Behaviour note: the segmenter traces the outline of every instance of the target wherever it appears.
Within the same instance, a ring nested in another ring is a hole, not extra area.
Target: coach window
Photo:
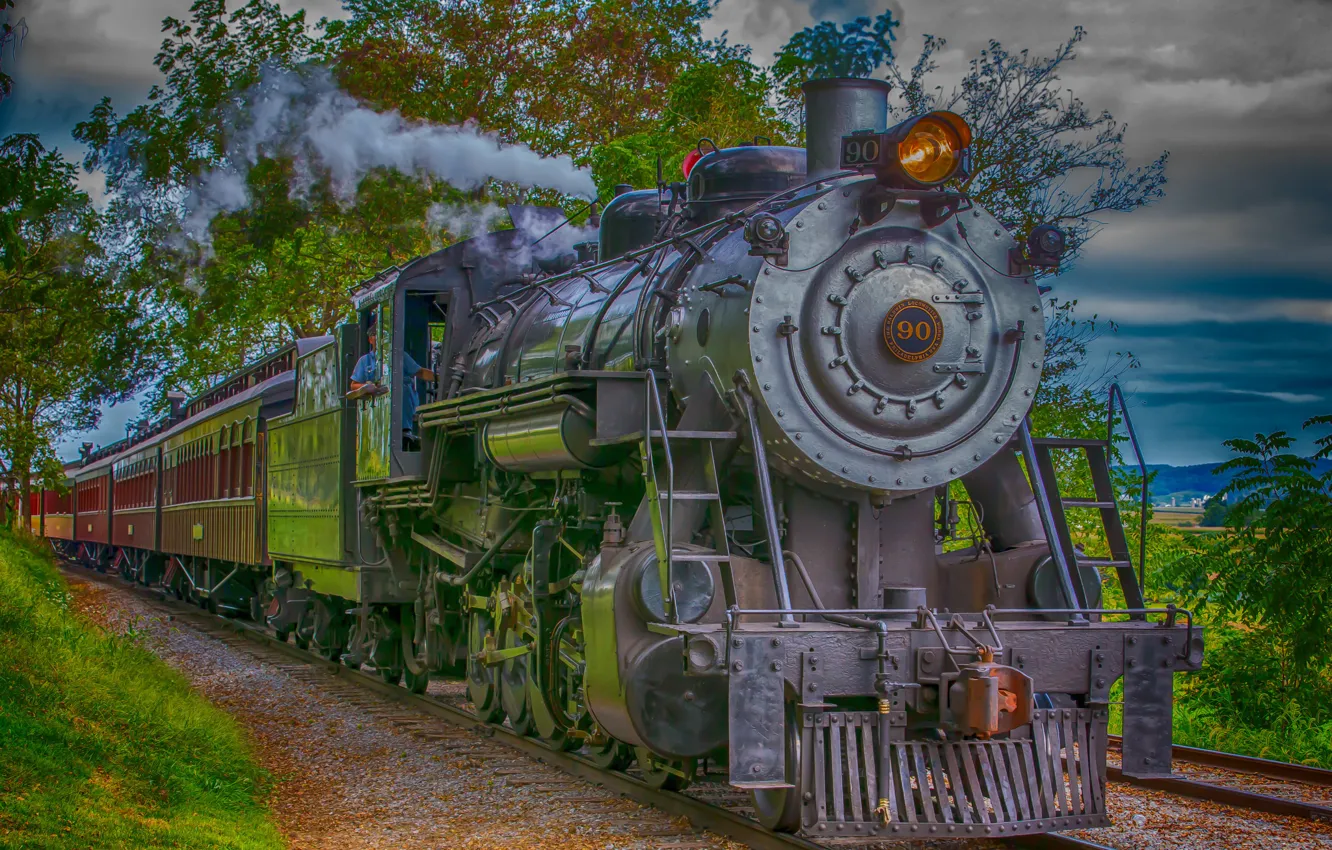
[[[231,457],[230,446],[231,441],[230,436],[231,426],[222,426],[219,430],[217,460],[219,471],[219,483],[218,498],[227,498],[231,497],[231,490],[230,461]]]

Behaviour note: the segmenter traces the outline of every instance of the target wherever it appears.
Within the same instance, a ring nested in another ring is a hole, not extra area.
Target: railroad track
[[[1332,823],[1332,808],[1322,803],[1248,790],[1226,782],[1243,782],[1252,777],[1262,777],[1293,785],[1290,790],[1297,792],[1311,788],[1332,788],[1332,771],[1320,768],[1222,752],[1176,745],[1171,751],[1174,762],[1203,769],[1191,772],[1206,775],[1208,769],[1224,772],[1206,779],[1183,775],[1147,778],[1126,776],[1117,766],[1107,766],[1107,779],[1189,797],[1246,808],[1263,813],[1304,818]],[[1109,736],[1109,750],[1118,751],[1122,742],[1120,736]],[[1332,797],[1332,791],[1327,791],[1325,796]]]
[[[387,684],[374,674],[352,669],[283,641],[251,624],[209,613],[157,590],[112,579],[107,575],[68,566],[77,577],[131,591],[170,612],[176,618],[232,646],[248,644],[259,651],[250,653],[262,661],[273,664],[273,657],[265,657],[265,649],[392,702],[505,745],[554,768],[671,815],[685,818],[696,827],[761,850],[848,850],[877,847],[881,843],[845,838],[819,843],[793,835],[773,833],[739,810],[748,805],[748,797],[719,781],[700,781],[683,793],[655,789],[634,775],[601,769],[582,756],[550,748],[539,740],[519,735],[505,725],[484,722],[466,708],[434,695],[416,695],[399,686]],[[1035,848],[1039,850],[1113,850],[1101,844],[1056,833],[992,840],[976,835],[998,847]]]
[[[1332,770],[1305,765],[1184,746],[1176,745],[1172,749],[1172,755],[1175,762],[1222,769],[1240,773],[1249,773],[1280,780],[1304,782],[1309,784],[1332,786]],[[1108,742],[1110,751],[1119,751],[1121,744],[1121,736],[1109,735]]]

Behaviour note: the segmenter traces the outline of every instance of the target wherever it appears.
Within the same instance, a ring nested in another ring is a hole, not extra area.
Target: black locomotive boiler
[[[1184,611],[1146,608],[1116,505],[1107,440],[1039,440],[1026,423],[1043,367],[1045,329],[1035,270],[1059,262],[1061,234],[1042,227],[1021,243],[949,182],[965,166],[970,130],[958,116],[938,111],[889,127],[885,83],[838,79],[807,84],[805,149],[752,145],[710,151],[669,191],[625,191],[605,207],[597,242],[572,255],[533,259],[535,233],[514,229],[467,241],[377,276],[354,293],[356,321],[267,362],[262,378],[241,376],[185,408],[180,421],[91,466],[89,476],[127,467],[154,482],[137,488],[140,513],[156,485],[157,537],[81,542],[79,552],[224,610],[247,611],[316,650],[422,690],[431,677],[463,676],[479,714],[617,768],[635,761],[654,785],[684,787],[703,761],[724,765],[768,827],[815,836],[1005,835],[1105,825],[1105,751],[1112,685],[1123,677],[1125,772],[1169,773],[1172,673],[1201,665],[1202,637]],[[222,427],[215,445],[244,470],[202,482],[191,503],[161,447],[181,433],[200,440]],[[201,548],[216,535],[202,512],[245,497],[256,539],[243,557]],[[1097,487],[1093,498],[1066,498],[1054,483],[1054,452],[1083,452]],[[1092,559],[1071,543],[1065,512],[1095,510],[1104,524],[1110,556]],[[950,483],[960,481],[984,528],[984,539],[958,543]],[[374,381],[347,394],[374,324]],[[1120,583],[1126,609],[1103,608],[1101,569]],[[409,361],[429,365],[431,384],[404,370]],[[239,427],[225,415],[248,404]],[[115,528],[116,495],[103,497]]]

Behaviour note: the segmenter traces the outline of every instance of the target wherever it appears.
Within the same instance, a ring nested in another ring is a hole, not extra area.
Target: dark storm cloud
[[[164,17],[189,18],[190,0],[18,0],[15,15],[26,20],[29,34],[17,52],[14,67],[15,94],[0,105],[0,135],[15,132],[41,132],[45,142],[74,152],[77,148],[68,132],[102,96],[111,96],[118,109],[125,110],[145,101],[150,87],[162,79],[152,61],[165,37],[161,27]],[[284,8],[305,5],[308,20],[341,14],[340,0],[317,0],[304,4],[284,4]],[[238,4],[233,1],[227,5],[234,10]]]
[[[821,18],[840,22],[892,8],[901,22],[896,48],[903,64],[913,63],[924,33],[947,38],[933,82],[950,90],[967,71],[967,62],[993,38],[1010,48],[1047,56],[1080,25],[1089,31],[1076,60],[1064,68],[1061,81],[1093,110],[1108,109],[1128,125],[1127,151],[1138,164],[1171,150],[1167,198],[1156,206],[1124,216],[1110,216],[1075,268],[1055,281],[1057,294],[1079,297],[1082,310],[1120,321],[1120,334],[1098,342],[1091,356],[1102,363],[1126,347],[1144,363],[1125,378],[1153,462],[1185,463],[1224,458],[1221,439],[1283,428],[1294,430],[1311,414],[1332,412],[1332,378],[1324,377],[1332,337],[1332,2],[1321,0],[900,0],[722,0],[704,32],[754,46],[754,61],[766,64],[793,33]],[[31,32],[19,55],[16,96],[0,107],[0,132],[40,131],[46,141],[76,152],[67,131],[102,94],[111,94],[122,111],[142,101],[159,75],[153,65],[163,16],[188,17],[189,0],[20,0]],[[340,13],[338,0],[306,4],[309,20]]]

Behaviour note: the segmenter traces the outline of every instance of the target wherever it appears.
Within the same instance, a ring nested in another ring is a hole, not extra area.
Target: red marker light
[[[694,166],[703,155],[696,147],[686,155],[682,163],[682,170],[685,178],[688,179],[691,171]]]

